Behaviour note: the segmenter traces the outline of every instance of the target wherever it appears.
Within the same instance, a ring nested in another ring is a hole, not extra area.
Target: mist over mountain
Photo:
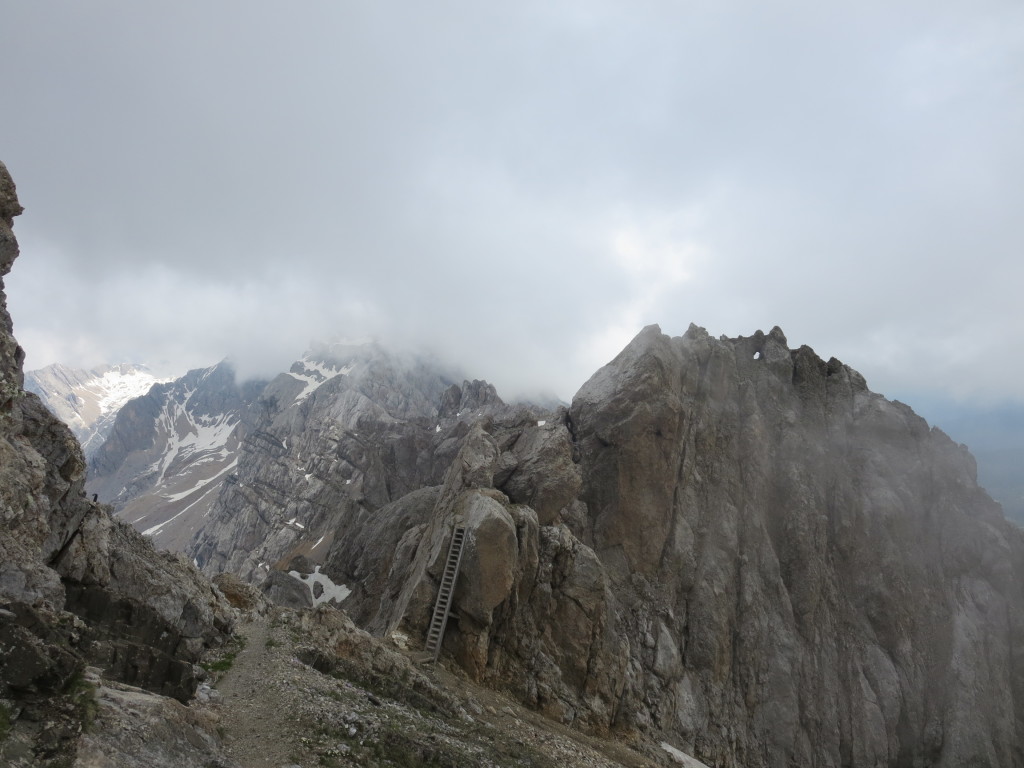
[[[1018,1],[796,4],[784,12],[755,2],[446,4],[442,7],[317,3],[294,11],[275,4],[187,0],[158,4],[7,3],[5,50],[21,75],[9,83],[0,140],[28,211],[19,221],[19,236],[33,254],[11,277],[11,301],[30,368],[145,360],[161,375],[205,367],[230,353],[245,376],[276,376],[314,339],[335,332],[372,336],[388,347],[433,345],[508,396],[542,383],[566,401],[648,323],[682,336],[691,321],[732,337],[777,324],[803,343],[853,362],[877,391],[906,393],[937,386],[961,396],[1021,399],[1024,260],[1023,116],[1024,22]]]
[[[915,399],[914,406],[916,410],[945,431],[954,439],[967,445],[978,462],[979,481],[1002,506],[1007,517],[1020,525],[1024,525],[1024,406],[1008,403],[1000,405],[974,404],[968,401],[950,401],[924,397]]]

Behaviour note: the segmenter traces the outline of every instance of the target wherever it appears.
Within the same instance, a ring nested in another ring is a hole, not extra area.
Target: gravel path
[[[662,752],[655,761],[615,742],[591,738],[550,721],[526,709],[503,694],[476,685],[440,667],[417,667],[395,649],[354,629],[340,633],[327,613],[325,629],[309,616],[274,608],[268,616],[255,616],[236,628],[245,641],[229,669],[220,674],[210,706],[218,716],[224,739],[224,750],[238,768],[343,768],[347,766],[462,765],[490,768],[647,768],[668,764]],[[325,675],[310,666],[311,649],[329,647],[325,640],[332,630],[345,648],[342,666]]]
[[[279,768],[290,764],[286,721],[283,715],[281,703],[276,697],[269,696],[266,684],[268,671],[282,663],[274,648],[268,648],[267,640],[270,636],[270,618],[263,616],[240,626],[239,633],[245,640],[245,646],[237,656],[231,667],[218,682],[216,687],[222,698],[220,710],[221,724],[224,730],[226,751],[245,768]]]

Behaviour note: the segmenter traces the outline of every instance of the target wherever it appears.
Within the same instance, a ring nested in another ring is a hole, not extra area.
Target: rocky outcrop
[[[456,525],[467,529],[453,611],[457,618],[447,636],[445,647],[474,678],[509,687],[533,706],[558,720],[605,731],[612,725],[614,704],[621,696],[629,657],[629,641],[614,634],[611,608],[614,604],[608,581],[594,552],[574,536],[558,516],[542,525],[535,509],[516,502],[494,484],[501,467],[522,463],[525,475],[540,468],[541,458],[561,445],[564,454],[551,457],[552,476],[557,478],[572,454],[566,424],[533,419],[525,423],[514,414],[475,424],[465,436],[440,488],[420,493],[414,505],[403,500],[381,510],[374,538],[393,540],[401,534],[392,556],[379,559],[372,547],[360,547],[361,536],[351,550],[335,550],[330,565],[343,572],[345,553],[358,549],[352,574],[371,573],[375,590],[356,591],[343,605],[375,633],[385,635],[399,628],[421,638],[430,619],[452,531]],[[579,490],[578,471],[564,487]],[[520,447],[518,457],[500,446]],[[412,508],[416,513],[403,518],[397,513]],[[562,490],[566,505],[573,500]]]
[[[49,413],[35,395],[23,391],[22,353],[12,336],[5,295],[0,290],[0,645],[0,708],[5,724],[0,759],[5,765],[66,765],[76,751],[86,707],[81,684],[86,663],[97,664],[108,677],[187,700],[193,693],[199,668],[193,666],[205,646],[220,642],[232,621],[232,609],[192,566],[172,557],[160,556],[133,529],[112,519],[106,508],[88,501],[84,493],[85,462],[80,448],[68,428]],[[0,163],[0,276],[8,272],[18,252],[11,228],[12,220],[21,210],[6,168]]]
[[[591,728],[660,735],[715,766],[1022,765],[1024,683],[1021,668],[1024,540],[977,483],[971,455],[902,405],[869,391],[863,377],[837,360],[822,360],[808,346],[791,350],[781,330],[718,341],[697,326],[675,339],[650,326],[581,389],[568,412],[537,426],[489,418],[466,430],[441,487],[381,508],[370,529],[386,548],[335,547],[331,566],[373,586],[355,590],[345,605],[379,635],[400,627],[412,637],[422,637],[430,618],[451,531],[456,522],[468,530],[445,651],[475,678],[503,685],[552,717]]]
[[[149,768],[179,768],[183,766],[215,765],[228,767],[234,765],[221,751],[217,719],[212,713],[198,708],[187,707],[176,700],[154,694],[148,691],[103,679],[94,672],[86,679],[91,688],[84,693],[89,697],[89,726],[80,737],[76,757],[72,768],[136,768],[143,765]]]
[[[583,490],[594,546],[623,608],[620,630],[644,649],[626,695],[647,704],[637,709],[637,723],[677,732],[702,756],[720,764],[909,765],[1017,765],[1021,762],[1018,717],[1024,692],[1015,659],[1021,636],[1021,532],[1003,520],[999,509],[978,485],[970,454],[904,407],[869,391],[861,375],[834,359],[824,362],[808,346],[790,351],[782,331],[717,341],[695,326],[682,338],[670,339],[651,326],[581,389],[570,410],[583,467]]]
[[[464,381],[461,386],[453,384],[441,396],[437,414],[440,419],[460,418],[463,414],[482,415],[485,409],[499,408],[505,404],[498,395],[494,386],[485,381],[480,380]]]

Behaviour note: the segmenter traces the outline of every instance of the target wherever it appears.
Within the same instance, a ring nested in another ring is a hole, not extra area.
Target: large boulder
[[[550,525],[556,521],[561,511],[578,497],[582,482],[579,466],[573,460],[572,436],[563,421],[543,422],[522,431],[504,456],[514,457],[505,480],[499,487],[514,501],[531,507],[537,512],[541,525]]]

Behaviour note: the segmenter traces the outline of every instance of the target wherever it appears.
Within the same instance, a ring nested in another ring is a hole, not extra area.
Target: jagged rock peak
[[[0,160],[0,218],[9,228],[13,226],[13,218],[21,214],[24,209],[19,202],[16,191],[16,186],[4,163]]]
[[[455,418],[467,412],[477,411],[490,406],[503,407],[504,403],[493,385],[483,380],[464,381],[461,386],[454,384],[442,394],[438,414],[438,418]]]
[[[7,311],[2,279],[9,271],[19,252],[17,241],[11,229],[14,217],[24,211],[18,200],[14,183],[4,164],[0,161],[0,414],[6,412],[14,398],[21,389],[23,382],[22,363],[25,355],[12,336],[13,329],[11,319]]]
[[[779,379],[790,378],[794,384],[805,383],[812,374],[820,378],[839,376],[856,391],[868,391],[866,380],[860,373],[833,357],[826,362],[819,357],[810,346],[803,345],[795,349],[790,349],[786,335],[779,326],[774,326],[767,334],[758,329],[750,336],[729,337],[723,334],[716,340],[702,327],[692,323],[681,337],[670,337],[662,332],[659,324],[651,324],[642,329],[610,363],[595,374],[576,397],[603,379],[602,372],[624,370],[648,358],[652,360],[660,357],[686,359],[689,363],[704,364],[714,354],[729,352],[746,376],[754,369],[747,363],[761,363]]]

